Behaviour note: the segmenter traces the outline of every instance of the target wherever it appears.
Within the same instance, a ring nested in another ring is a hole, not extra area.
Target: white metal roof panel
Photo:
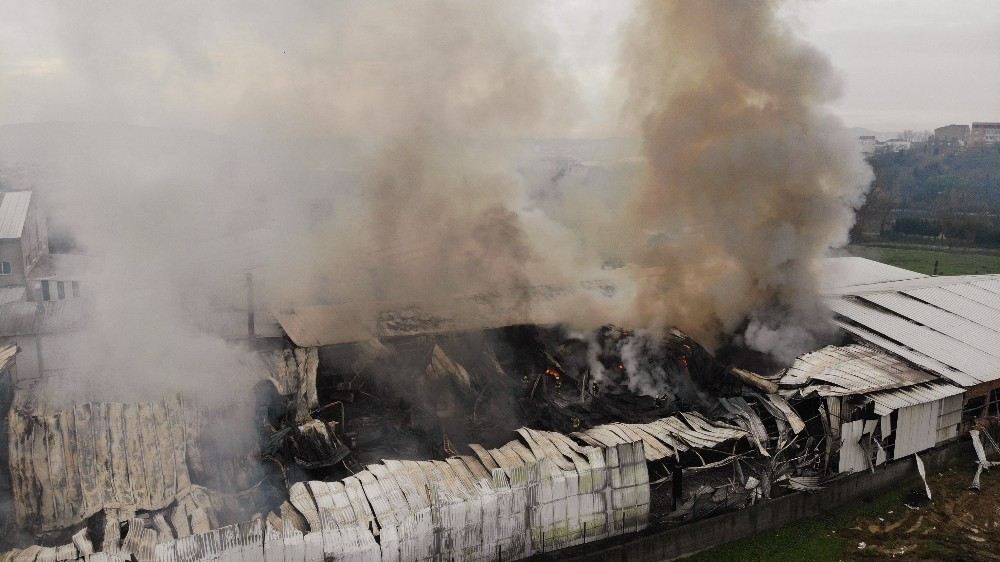
[[[996,279],[1000,279],[1000,275],[977,275],[922,277],[897,281],[849,286],[839,286],[832,289],[823,290],[827,296],[845,295],[847,294],[854,295],[873,292],[897,292],[914,290],[932,287],[951,287],[957,285],[968,285]]]
[[[944,289],[962,296],[994,310],[1000,311],[1000,295],[972,284],[954,284],[943,287]]]
[[[861,296],[863,299],[896,313],[901,316],[917,322],[937,331],[962,341],[1000,360],[1000,332],[974,322],[910,297],[895,293],[878,293]]]
[[[923,289],[904,291],[905,294],[989,328],[1000,332],[1000,312],[992,308],[942,288],[925,288]]]
[[[973,282],[972,285],[973,285],[997,294],[1000,299],[1000,278],[993,278],[989,278],[979,281]]]
[[[823,268],[823,286],[828,289],[866,284],[879,283],[925,277],[926,275],[864,258],[851,256],[824,259]]]
[[[901,357],[914,364],[924,368],[947,379],[956,384],[967,387],[979,384],[979,380],[934,358],[928,356],[870,330],[844,321],[835,321],[841,328],[878,347]]]
[[[15,239],[21,237],[29,208],[32,192],[28,191],[17,191],[0,193],[0,233],[0,239]]]
[[[867,396],[875,405],[875,413],[879,415],[886,415],[901,408],[934,401],[964,393],[964,389],[950,384],[940,382],[926,384],[902,389],[898,389],[871,394]]]
[[[1000,363],[992,356],[964,342],[898,316],[852,300],[838,299],[827,302],[833,311],[859,324],[966,373],[980,382],[990,381],[1000,378]]]

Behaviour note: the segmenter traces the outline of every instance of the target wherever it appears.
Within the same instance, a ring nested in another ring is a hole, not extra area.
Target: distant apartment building
[[[970,127],[967,125],[952,124],[946,126],[935,128],[933,138],[934,142],[941,144],[956,145],[963,145],[968,143]]]
[[[974,122],[971,126],[969,141],[969,146],[987,146],[1000,144],[1000,122]]]

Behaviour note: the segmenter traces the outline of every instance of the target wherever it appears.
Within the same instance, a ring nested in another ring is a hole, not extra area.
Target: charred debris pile
[[[621,476],[636,487],[627,509],[613,507],[611,481],[589,501],[604,537],[640,529],[648,523],[675,524],[722,510],[740,508],[791,489],[815,489],[823,477],[826,432],[818,415],[805,420],[778,394],[778,374],[763,376],[724,363],[677,329],[655,334],[607,326],[584,334],[535,324],[476,331],[420,333],[303,349],[286,340],[259,352],[271,376],[256,387],[251,419],[237,411],[204,410],[180,397],[138,404],[101,403],[48,405],[29,388],[9,389],[7,464],[14,509],[3,515],[10,533],[4,548],[44,545],[33,554],[65,561],[100,551],[153,561],[155,549],[174,549],[181,560],[198,560],[201,555],[180,556],[180,541],[240,529],[253,543],[264,530],[304,537],[317,530],[308,507],[325,503],[314,491],[323,483],[359,484],[374,507],[370,478],[405,465],[417,474],[457,464],[471,469],[453,467],[456,480],[430,481],[419,495],[433,505],[449,485],[456,501],[477,501],[483,486],[530,487],[534,479],[570,474],[583,485],[593,470],[626,470],[616,455],[638,455],[641,471]],[[562,523],[536,521],[524,531],[531,538],[503,544],[527,554],[545,544],[544,529],[562,528]],[[234,440],[236,424],[253,424],[258,432],[255,440]],[[587,525],[575,519],[584,536],[562,536],[564,546],[586,541]],[[361,533],[379,542],[377,526]],[[474,484],[477,473],[495,479]]]
[[[344,478],[381,459],[442,459],[470,453],[474,447],[497,447],[517,436],[519,427],[567,434],[581,443],[601,447],[644,439],[654,486],[653,513],[681,521],[719,509],[738,507],[770,494],[772,482],[799,487],[797,477],[805,476],[807,482],[818,482],[823,429],[814,417],[811,433],[793,408],[778,395],[777,376],[766,377],[722,362],[686,334],[672,329],[657,335],[608,326],[586,333],[573,333],[557,327],[522,325],[491,330],[397,337],[315,348],[315,360],[300,351],[278,352],[316,363],[314,401],[303,418],[303,395],[275,387],[287,399],[271,399],[261,453],[282,467],[286,486],[298,480]]]

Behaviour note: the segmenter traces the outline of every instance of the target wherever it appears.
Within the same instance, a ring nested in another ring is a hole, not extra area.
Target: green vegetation
[[[857,544],[837,535],[837,530],[849,527],[854,520],[864,517],[878,517],[890,511],[902,508],[905,495],[916,482],[911,482],[906,485],[880,496],[860,501],[853,506],[835,509],[823,514],[802,520],[792,525],[717,547],[685,559],[694,562],[741,562],[752,561],[797,562],[805,560],[815,562],[849,560],[852,552],[856,552]]]
[[[687,559],[698,562],[735,561],[791,561],[808,560],[812,562],[899,559],[926,561],[955,560],[997,560],[996,547],[1000,540],[1000,473],[993,471],[981,473],[981,491],[971,491],[969,485],[975,472],[974,461],[969,447],[952,453],[945,467],[928,470],[928,484],[933,493],[933,502],[925,499],[923,482],[915,475],[886,493],[852,502],[815,517],[803,519],[785,527],[710,549]]]
[[[878,154],[868,159],[875,173],[874,185],[858,215],[858,221],[851,239],[858,241],[878,239],[923,244],[947,241],[973,247],[1000,248],[1000,146],[964,149],[927,144],[911,150]]]
[[[926,274],[935,274],[935,263],[937,263],[937,275],[995,274],[1000,272],[1000,255],[995,255],[958,250],[934,249],[894,246],[853,246],[848,249],[856,255],[898,267]]]

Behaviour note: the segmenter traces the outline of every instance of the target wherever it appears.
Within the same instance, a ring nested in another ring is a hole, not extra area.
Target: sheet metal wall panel
[[[865,452],[859,443],[863,434],[864,420],[857,420],[855,421],[841,424],[841,444],[839,452],[838,472],[843,473],[858,472],[863,471],[869,468]]]
[[[937,401],[901,408],[897,414],[896,437],[894,455],[894,459],[900,459],[912,454],[931,448],[936,444],[938,419],[941,405]]]
[[[957,437],[961,421],[964,398],[963,394],[959,394],[944,398],[940,402],[940,407],[937,431],[936,443],[938,444]]]

